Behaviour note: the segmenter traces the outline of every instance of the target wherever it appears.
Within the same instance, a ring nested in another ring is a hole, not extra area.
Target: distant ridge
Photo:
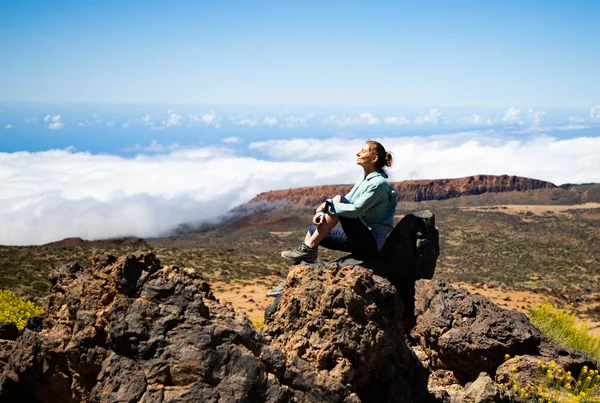
[[[400,201],[416,202],[430,200],[442,200],[469,195],[477,195],[489,192],[506,192],[556,188],[557,186],[550,182],[517,176],[502,175],[498,176],[490,175],[476,175],[467,177],[451,179],[421,180],[411,180],[391,183],[398,192]],[[328,186],[318,186],[266,192],[260,194],[249,202],[248,205],[253,205],[265,203],[280,203],[284,202],[305,207],[311,207],[320,203],[325,199],[337,194],[345,194],[351,189],[352,185],[332,185]]]
[[[59,241],[48,243],[42,246],[90,246],[100,248],[123,246],[130,247],[149,247],[148,243],[144,239],[135,237],[125,237],[91,241],[76,237],[70,237]]]

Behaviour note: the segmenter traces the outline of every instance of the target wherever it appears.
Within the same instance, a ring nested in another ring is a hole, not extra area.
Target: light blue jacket
[[[333,202],[330,198],[330,214],[336,214],[343,217],[354,218],[362,218],[365,223],[371,231],[380,234],[387,235],[393,228],[394,216],[398,200],[398,195],[395,189],[389,185],[384,174],[380,171],[376,171],[371,173],[359,180],[345,197],[350,203]]]

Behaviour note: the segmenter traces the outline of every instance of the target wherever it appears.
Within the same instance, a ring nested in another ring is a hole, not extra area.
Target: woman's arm
[[[350,203],[341,203],[331,200],[327,200],[330,202],[329,211],[332,214],[336,214],[344,217],[353,218],[360,217],[374,205],[381,200],[388,197],[388,192],[387,190],[388,186],[386,182],[378,183],[368,186],[367,188],[357,199]]]

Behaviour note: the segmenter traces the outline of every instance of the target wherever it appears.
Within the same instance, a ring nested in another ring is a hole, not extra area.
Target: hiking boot
[[[290,250],[282,252],[281,255],[284,258],[288,260],[292,260],[296,262],[303,261],[310,263],[315,262],[318,256],[318,246],[314,248],[309,248],[306,244],[302,243],[298,246]]]

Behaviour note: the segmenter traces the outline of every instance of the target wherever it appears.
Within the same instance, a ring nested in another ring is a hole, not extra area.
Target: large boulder
[[[45,314],[31,319],[11,347],[11,355],[5,360],[0,378],[0,401],[57,402],[95,401],[100,402],[218,402],[357,401],[348,388],[326,372],[320,372],[302,358],[289,356],[268,346],[263,336],[254,329],[246,316],[218,303],[204,279],[193,270],[174,267],[162,267],[153,254],[135,254],[118,258],[98,253],[93,256],[93,265],[85,270],[76,264],[63,265],[51,274],[51,293],[45,305]]]
[[[553,359],[558,361],[563,367],[576,373],[584,365],[595,367],[590,360],[573,350],[562,348],[548,341],[536,327],[532,325],[524,314],[514,311],[501,308],[482,296],[474,295],[463,289],[453,287],[440,280],[421,280],[416,283],[415,309],[416,325],[411,332],[411,336],[420,347],[432,369],[443,369],[452,371],[461,384],[476,380],[480,373],[484,372],[493,376],[505,360],[505,356],[526,355],[545,360]]]
[[[425,402],[434,400],[427,390],[427,371],[406,344],[402,323],[402,303],[394,287],[386,280],[363,267],[335,262],[329,265],[299,265],[291,268],[284,286],[280,303],[263,331],[271,340],[271,345],[288,355],[301,357],[320,370],[325,370],[340,383],[348,386],[363,402]]]

